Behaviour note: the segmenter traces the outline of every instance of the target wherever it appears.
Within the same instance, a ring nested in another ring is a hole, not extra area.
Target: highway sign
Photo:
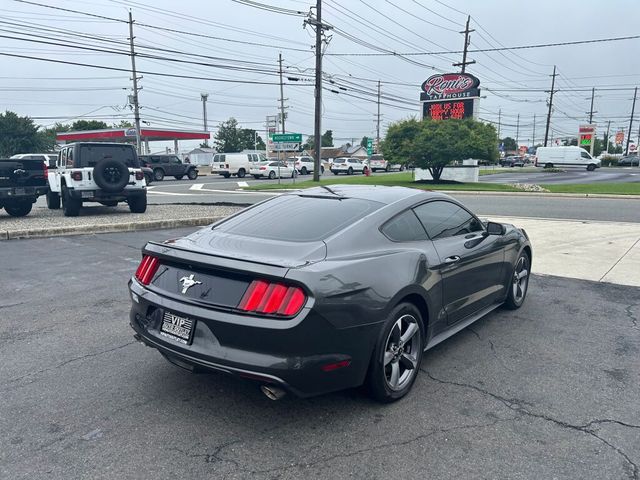
[[[366,145],[367,151],[367,155],[371,156],[373,153],[373,139],[367,139],[367,147]]]
[[[275,143],[302,143],[302,135],[299,133],[291,133],[289,134],[272,134],[272,141]]]
[[[292,142],[274,142],[273,144],[276,151],[296,151],[296,152],[300,150],[300,143]]]

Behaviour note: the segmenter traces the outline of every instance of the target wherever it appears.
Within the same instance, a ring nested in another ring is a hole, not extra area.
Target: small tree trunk
[[[434,182],[439,182],[444,167],[440,166],[436,166],[438,167],[428,167],[429,172],[430,172]]]

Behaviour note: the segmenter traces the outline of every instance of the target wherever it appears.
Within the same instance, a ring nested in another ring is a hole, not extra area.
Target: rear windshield
[[[80,165],[77,167],[93,167],[101,160],[107,158],[121,160],[125,162],[128,167],[139,168],[140,166],[137,156],[133,147],[128,145],[80,145]]]
[[[323,240],[383,206],[382,203],[362,199],[319,197],[291,196],[286,195],[274,199],[249,210],[220,225],[219,229],[230,234],[283,241],[298,242],[309,242]]]

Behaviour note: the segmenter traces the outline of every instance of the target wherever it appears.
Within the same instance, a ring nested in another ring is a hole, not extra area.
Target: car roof
[[[413,197],[419,202],[421,196],[424,199],[446,197],[446,195],[434,192],[411,188],[395,186],[361,185],[350,185],[340,184],[338,185],[329,185],[322,187],[316,187],[304,190],[303,192],[296,192],[296,194],[326,196],[337,195],[343,197],[375,201],[386,204],[390,204]]]

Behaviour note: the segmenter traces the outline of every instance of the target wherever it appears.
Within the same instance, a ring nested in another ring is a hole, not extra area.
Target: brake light
[[[144,255],[139,266],[138,267],[135,274],[136,279],[143,285],[148,285],[157,271],[159,266],[159,258],[148,255]]]
[[[250,312],[266,314],[274,314],[284,316],[292,316],[298,313],[306,301],[306,296],[303,290],[299,287],[289,286],[279,283],[271,283],[264,280],[254,280],[248,287],[239,304],[238,309]]]
[[[144,179],[144,175],[142,171],[136,171],[135,174],[135,179],[139,181]]]
[[[266,167],[263,166],[263,167],[258,168],[261,170],[266,170]]]
[[[43,175],[45,180],[49,179],[48,178],[48,168],[46,162],[43,162]]]
[[[82,171],[75,171],[71,173],[71,178],[75,181],[82,181],[83,178]]]

